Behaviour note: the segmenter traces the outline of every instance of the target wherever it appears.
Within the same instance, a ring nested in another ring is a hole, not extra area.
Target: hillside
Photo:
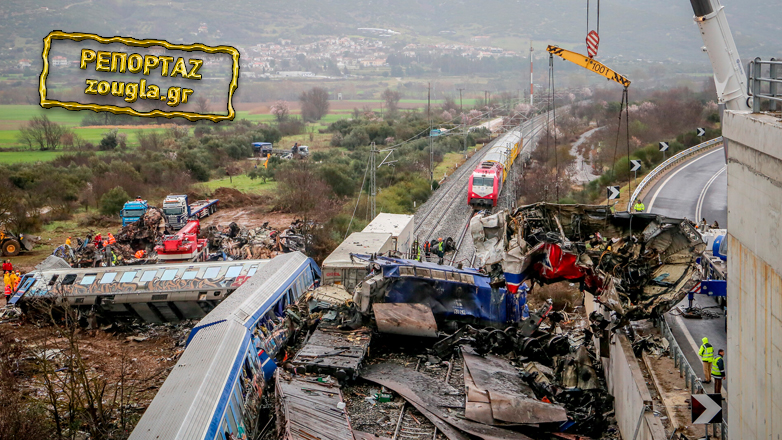
[[[40,39],[53,29],[96,33],[100,35],[119,35],[211,44],[252,45],[282,38],[306,41],[328,36],[355,35],[359,27],[392,28],[402,34],[391,38],[390,42],[427,42],[454,41],[469,44],[487,44],[523,51],[532,38],[541,49],[545,42],[582,46],[586,30],[586,2],[571,0],[500,0],[435,2],[431,0],[269,0],[262,2],[239,0],[220,2],[205,1],[109,0],[98,2],[90,0],[5,0],[0,5],[0,47],[35,48]],[[708,69],[708,59],[698,50],[702,44],[696,27],[692,22],[691,4],[685,0],[604,0],[601,5],[601,56],[661,61],[697,62]],[[746,58],[757,56],[769,57],[782,54],[781,24],[775,14],[765,14],[779,7],[774,0],[723,0],[741,54]],[[474,36],[489,36],[481,43],[470,40]],[[592,0],[591,18],[594,22],[596,0]],[[203,23],[207,30],[198,32]]]

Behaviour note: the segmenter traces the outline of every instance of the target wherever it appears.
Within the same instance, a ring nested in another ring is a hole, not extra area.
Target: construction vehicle
[[[135,200],[126,202],[121,210],[120,215],[123,227],[137,221],[144,216],[149,207],[147,201],[138,198]]]
[[[36,241],[28,236],[27,237],[22,234],[18,236],[4,229],[0,229],[0,250],[3,256],[17,256],[22,251],[31,251]]]
[[[163,237],[161,245],[157,245],[154,249],[158,256],[158,260],[172,261],[203,261],[207,242],[207,239],[198,239],[198,235],[200,231],[200,224],[199,220],[190,220],[183,228],[173,235],[168,235]]]
[[[207,217],[217,210],[219,199],[213,199],[199,200],[189,205],[187,195],[170,195],[165,198],[163,205],[163,212],[167,222],[170,227],[176,230],[180,229],[185,226],[188,221],[192,219],[199,219]]]
[[[309,147],[305,145],[297,145],[293,146],[289,149],[274,149],[272,144],[267,142],[256,142],[252,144],[253,146],[254,152],[260,155],[260,157],[267,157],[272,155],[281,156],[284,158],[291,158],[293,154],[297,154],[302,157],[307,157],[309,154]]]

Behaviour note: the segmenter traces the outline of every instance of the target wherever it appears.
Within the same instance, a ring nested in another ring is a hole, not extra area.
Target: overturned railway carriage
[[[271,260],[192,329],[184,352],[130,436],[130,440],[219,440],[256,438],[259,430],[258,419],[262,395],[276,368],[275,357],[291,336],[291,331],[285,320],[285,308],[319,283],[321,273],[315,261],[298,252],[278,256]]]
[[[32,301],[41,300],[64,299],[73,307],[93,312],[106,317],[120,317],[139,318],[148,322],[176,322],[186,319],[202,319],[224,299],[271,260],[241,260],[231,261],[89,268],[78,269],[74,268],[38,270],[26,274],[19,283],[20,287],[10,302],[26,309]]]
[[[443,323],[447,320],[455,320],[473,324],[490,325],[504,325],[518,322],[521,318],[526,300],[526,286],[511,293],[504,288],[492,287],[490,277],[474,269],[459,269],[455,267],[382,256],[373,259],[368,255],[356,255],[356,259],[365,259],[372,264],[375,275],[366,281],[355,291],[354,300],[362,312],[368,313],[373,303],[423,304],[429,307],[438,323]]]
[[[495,207],[506,180],[510,168],[520,153],[523,145],[523,139],[519,130],[514,129],[503,135],[489,150],[470,176],[468,186],[468,204],[477,210]]]

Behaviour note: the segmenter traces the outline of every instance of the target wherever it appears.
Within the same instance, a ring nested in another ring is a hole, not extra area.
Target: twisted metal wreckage
[[[561,281],[579,282],[581,290],[594,295],[597,301],[616,314],[618,328],[629,321],[659,316],[677,304],[697,282],[697,260],[706,246],[700,235],[690,222],[651,214],[622,212],[611,213],[609,207],[590,205],[560,205],[540,203],[521,207],[512,212],[502,211],[492,215],[480,213],[471,220],[470,228],[476,249],[477,263],[492,277],[492,285],[505,285],[509,292],[532,287],[532,283],[546,284]]]
[[[111,264],[115,265],[136,264],[144,264],[156,261],[158,256],[155,251],[167,240],[175,238],[169,229],[162,211],[158,208],[150,207],[140,219],[123,227],[117,232],[116,241],[108,248],[99,246],[89,237],[83,240],[77,236],[73,247],[66,245],[59,246],[53,253],[75,267],[95,267],[108,265],[108,261],[112,259],[110,252],[119,257]],[[199,260],[248,259],[270,259],[279,254],[304,250],[306,238],[301,220],[296,220],[287,228],[281,231],[270,227],[267,223],[257,228],[243,228],[234,222],[225,227],[211,225],[205,228],[206,252]],[[145,250],[144,258],[136,258],[137,250]]]
[[[592,314],[590,323],[570,321],[565,313],[553,312],[550,300],[526,317],[526,297],[536,283],[540,285],[562,281],[578,282],[582,291],[589,292],[613,314],[613,330],[629,322],[663,314],[684,298],[698,279],[697,259],[706,245],[689,221],[648,214],[613,213],[605,206],[538,204],[494,214],[479,213],[472,219],[470,229],[475,245],[478,270],[457,268],[381,256],[353,255],[370,263],[371,274],[354,290],[353,305],[364,317],[372,316],[379,332],[438,339],[426,350],[432,360],[461,357],[465,365],[465,401],[452,401],[455,391],[409,368],[384,362],[362,369],[361,378],[392,389],[423,414],[449,438],[459,439],[474,436],[486,439],[527,438],[553,432],[605,437],[613,412],[613,400],[600,380],[601,364],[595,356],[592,335],[606,330],[610,323],[603,314]]]

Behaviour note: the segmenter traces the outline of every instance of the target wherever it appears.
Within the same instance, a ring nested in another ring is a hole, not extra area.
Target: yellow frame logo
[[[166,41],[149,39],[141,40],[123,37],[116,37],[106,38],[94,34],[82,33],[69,33],[61,31],[53,31],[44,38],[43,61],[43,70],[41,74],[39,83],[40,105],[44,108],[61,107],[71,110],[81,110],[106,111],[116,114],[123,114],[144,117],[182,117],[191,121],[208,120],[215,122],[234,119],[236,114],[232,104],[232,97],[238,86],[239,68],[239,53],[236,48],[229,46],[220,46],[212,47],[198,43],[187,45],[172,44]],[[203,114],[190,112],[153,110],[148,112],[140,112],[130,107],[121,107],[113,105],[85,104],[47,99],[46,81],[49,71],[49,64],[48,57],[52,40],[70,40],[74,41],[93,40],[103,44],[120,43],[134,47],[142,47],[161,46],[171,50],[181,50],[190,52],[197,51],[213,54],[218,53],[223,53],[231,55],[233,62],[231,80],[228,93],[228,115],[221,115]]]

